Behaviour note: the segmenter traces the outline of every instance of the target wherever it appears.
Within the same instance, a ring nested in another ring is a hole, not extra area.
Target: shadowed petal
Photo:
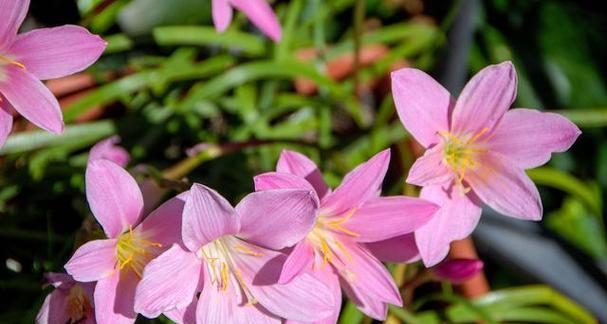
[[[420,257],[415,240],[415,235],[412,233],[401,236],[392,238],[387,240],[369,243],[365,244],[368,250],[378,259],[383,262],[396,263],[410,263],[418,261]]]
[[[107,278],[98,281],[94,291],[95,311],[95,315],[97,323],[130,324],[134,323],[137,315],[133,309],[135,290],[138,281],[135,275],[132,271],[120,271]]]
[[[45,80],[63,77],[82,71],[98,60],[106,46],[106,42],[98,36],[91,33],[83,27],[71,25],[66,25],[60,27],[36,29],[18,36],[9,51],[17,61],[25,65],[27,71],[35,75],[38,79]]]
[[[436,264],[446,257],[449,250],[449,245],[452,241],[462,239],[470,235],[478,223],[481,213],[480,203],[473,193],[462,194],[457,187],[451,185],[448,189],[438,186],[429,186],[422,188],[420,195],[421,198],[431,201],[441,206],[441,207],[430,220],[430,221],[415,231],[415,239],[421,256],[425,266],[430,267]]]
[[[358,166],[345,176],[340,186],[332,193],[327,196],[323,204],[323,213],[330,215],[339,215],[359,206],[368,200],[378,196],[381,190],[381,186],[388,168],[390,159],[390,149],[387,149],[374,156],[366,162]]]
[[[85,282],[96,281],[110,276],[116,272],[115,267],[117,263],[116,252],[116,239],[107,239],[105,240],[96,240],[88,242],[78,248],[72,257],[65,265],[66,271],[77,281]]]
[[[481,200],[496,211],[505,215],[522,219],[539,221],[542,217],[543,209],[539,193],[535,185],[529,178],[524,171],[508,158],[500,154],[488,152],[482,155],[480,168],[471,172],[466,176],[466,180]]]
[[[293,174],[306,179],[315,189],[320,199],[323,198],[331,191],[325,182],[319,169],[315,163],[303,154],[296,152],[287,150],[283,150],[277,163],[276,170],[277,172]]]
[[[106,159],[111,161],[122,167],[126,166],[130,160],[130,156],[128,152],[123,148],[117,144],[121,141],[119,136],[113,136],[95,144],[91,149],[89,155],[89,160],[102,159]]]
[[[451,132],[455,134],[476,134],[480,132],[485,128],[491,131],[510,107],[515,99],[517,88],[517,77],[514,67],[511,62],[507,61],[500,64],[488,66],[476,74],[466,85],[456,103],[452,116]]]
[[[125,170],[116,164],[107,160],[100,159],[89,161],[86,171],[86,193],[88,202],[93,214],[104,230],[108,237],[113,238],[126,231],[132,226],[136,225],[140,217],[141,212],[143,208],[143,197],[135,179]]]
[[[281,27],[272,9],[266,0],[229,0],[230,4],[235,8],[243,12],[251,21],[258,28],[275,42],[279,42],[281,38]]]
[[[184,243],[190,251],[196,252],[199,248],[216,239],[222,236],[237,233],[240,227],[239,220],[239,216],[236,211],[225,198],[215,191],[203,185],[198,184],[194,184],[191,188],[185,203],[183,214],[182,239]]]
[[[8,104],[0,94],[0,148],[3,147],[6,140],[12,129],[13,117],[9,109]]]
[[[198,299],[195,295],[189,305],[184,308],[180,309],[175,309],[164,313],[164,315],[174,322],[178,324],[196,324],[196,310]]]
[[[368,295],[361,291],[361,287],[353,286],[347,281],[342,277],[340,277],[340,284],[342,288],[347,296],[362,312],[368,316],[381,321],[385,320],[387,316],[388,308],[387,304]]]
[[[43,324],[67,323],[70,318],[67,311],[68,307],[66,299],[67,296],[61,291],[56,290],[47,295],[36,317],[36,324]]]
[[[175,308],[186,308],[191,302],[202,283],[203,265],[202,261],[197,258],[195,254],[185,250],[175,243],[170,249],[151,261],[145,268],[143,274],[143,278],[140,282],[136,290],[135,303],[135,311],[149,318],[154,318],[158,316],[163,312],[169,311]]]
[[[430,202],[421,199],[403,196],[393,196],[376,198],[367,202],[355,211],[354,215],[345,221],[342,226],[351,231],[358,234],[354,239],[360,242],[371,242],[385,240],[394,237],[410,233],[426,223],[434,214],[438,210],[438,206]]]
[[[449,117],[452,101],[450,93],[430,76],[420,70],[411,68],[405,68],[391,73],[392,86],[392,91],[398,115],[406,130],[411,133],[416,140],[426,148],[440,141],[439,132],[449,131]]]
[[[37,126],[55,134],[59,134],[63,132],[64,126],[62,114],[58,101],[46,86],[39,80],[26,70],[14,65],[6,65],[2,67],[5,73],[4,79],[0,81],[0,92],[22,116]]]
[[[255,192],[248,195],[237,205],[236,209],[241,217],[241,231],[237,236],[251,242],[272,249],[280,249],[291,246],[302,240],[313,227],[318,206],[313,192],[309,190],[289,189],[278,189]]]
[[[16,36],[17,32],[26,16],[30,4],[30,0],[0,0],[0,50],[6,50],[11,44]]]
[[[232,19],[232,15],[233,13],[228,0],[212,0],[212,16],[215,27],[218,32],[222,32],[226,30],[230,23]]]
[[[443,162],[444,158],[443,153],[443,146],[439,144],[432,148],[425,151],[424,155],[420,157],[415,161],[410,170],[407,178],[405,182],[419,186],[424,186],[449,183],[454,177],[454,172]]]
[[[563,152],[569,149],[581,133],[578,127],[566,118],[558,114],[542,112],[530,109],[512,109],[506,113],[489,141],[490,149],[507,156],[522,169],[534,168],[547,162],[553,152]]]
[[[176,197],[171,198],[149,214],[135,230],[141,232],[141,237],[149,241],[161,244],[163,248],[167,249],[169,247],[174,243],[181,241],[182,217],[186,198],[186,194],[181,194]]]
[[[278,283],[283,284],[290,282],[294,278],[309,268],[314,260],[314,251],[312,247],[308,244],[306,240],[302,240],[302,241],[295,245],[295,246],[287,258],[283,266]]]

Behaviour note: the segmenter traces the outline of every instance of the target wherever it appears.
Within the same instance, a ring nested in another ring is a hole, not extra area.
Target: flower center
[[[330,263],[336,266],[340,265],[344,265],[351,260],[351,257],[347,250],[340,241],[336,234],[344,234],[353,237],[358,237],[359,234],[343,227],[343,223],[353,216],[356,212],[356,208],[353,208],[341,217],[337,218],[320,215],[317,220],[314,227],[307,237],[308,240],[312,245],[315,251],[318,255],[322,255],[323,261],[320,266],[321,268]]]
[[[230,237],[222,237],[205,245],[199,249],[198,256],[205,259],[207,267],[211,280],[211,284],[215,286],[219,291],[224,292],[228,290],[231,281],[239,286],[244,293],[247,299],[247,304],[252,305],[258,303],[245,281],[241,272],[234,261],[232,253],[241,253],[256,257],[263,256],[263,254],[255,251],[255,247],[247,244],[236,238]]]
[[[86,292],[82,286],[78,284],[74,284],[70,289],[66,299],[67,307],[67,313],[70,319],[70,323],[76,323],[83,319],[91,312],[92,308],[90,301]]]
[[[20,68],[24,69],[26,68],[25,65],[17,61],[11,59],[5,56],[1,55],[0,56],[0,62],[4,62],[5,63],[14,65]]]
[[[136,233],[131,227],[128,232],[121,235],[118,239],[116,253],[120,271],[127,267],[133,271],[141,279],[143,269],[147,263],[160,253],[159,248],[163,247],[161,244],[149,241],[141,237],[141,233]]]
[[[457,135],[447,132],[441,132],[440,134],[443,139],[444,148],[443,149],[443,160],[457,176],[455,181],[461,186],[465,177],[467,170],[473,170],[479,167],[478,156],[479,153],[486,150],[477,142],[489,129],[484,127],[481,131],[475,134]]]

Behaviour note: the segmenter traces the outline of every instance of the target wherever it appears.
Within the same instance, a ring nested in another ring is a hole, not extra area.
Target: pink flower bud
[[[484,268],[484,264],[481,260],[473,259],[451,259],[441,263],[432,269],[433,274],[436,279],[443,281],[449,281],[454,284],[460,284],[478,274]]]

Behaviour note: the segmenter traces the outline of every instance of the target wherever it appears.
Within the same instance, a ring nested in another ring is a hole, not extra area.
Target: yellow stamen
[[[141,238],[141,236],[134,232],[131,225],[129,229],[128,233],[122,234],[118,239],[116,250],[116,254],[118,262],[118,266],[119,270],[124,270],[128,265],[128,269],[132,270],[141,279],[143,269],[151,259],[156,256],[155,250],[162,247],[162,244],[154,242]]]
[[[25,65],[19,62],[13,60],[9,58],[2,55],[0,55],[0,61],[6,62],[6,63],[14,65],[22,69],[26,69]]]
[[[343,217],[336,220],[330,221],[326,223],[327,226],[334,230],[338,232],[341,232],[348,235],[353,237],[357,237],[361,235],[360,234],[345,228],[340,224],[342,224],[349,219],[354,215],[357,209],[358,208],[353,208]]]
[[[463,194],[467,193],[470,189],[465,187],[463,183],[466,176],[466,172],[470,169],[477,169],[480,165],[477,159],[477,155],[485,151],[486,149],[475,143],[490,130],[487,128],[483,128],[482,130],[472,136],[466,135],[461,136],[455,135],[449,132],[440,132],[444,144],[443,155],[444,163],[447,164],[456,175],[455,180],[456,185],[461,188],[460,192]]]
[[[236,245],[234,248],[239,251],[252,256],[256,256],[259,257],[264,256],[264,254],[257,252],[255,252],[243,245]]]

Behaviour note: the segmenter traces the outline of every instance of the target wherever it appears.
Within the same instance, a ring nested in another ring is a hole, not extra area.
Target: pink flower
[[[255,178],[256,190],[265,190],[277,188],[308,188],[316,193],[315,197],[320,203],[315,224],[304,240],[300,241],[292,250],[283,268],[280,278],[280,283],[286,283],[301,273],[310,271],[331,288],[336,300],[341,300],[341,287],[349,298],[353,300],[360,309],[368,315],[379,320],[385,319],[387,312],[387,303],[398,305],[402,305],[401,296],[389,272],[385,269],[380,260],[403,261],[410,259],[410,255],[401,255],[397,247],[390,245],[390,239],[410,233],[427,222],[437,210],[438,206],[420,199],[402,196],[380,197],[382,183],[389,165],[390,151],[385,150],[359,166],[345,176],[343,182],[335,191],[331,191],[325,183],[317,166],[304,155],[290,151],[283,151],[277,165],[277,171],[260,175]],[[324,319],[327,323],[336,321],[339,314],[339,306],[332,315]],[[379,260],[373,254],[378,251]]]
[[[455,284],[459,284],[473,277],[481,271],[482,271],[484,264],[481,260],[473,259],[450,259],[442,262],[432,269],[432,272],[435,278],[439,280],[445,280]]]
[[[40,310],[37,315],[36,320],[36,324],[74,323],[93,324],[95,323],[93,304],[93,297],[94,283],[81,283],[74,280],[71,276],[61,273],[46,273],[45,277],[48,283],[54,286],[54,291],[49,294],[45,299]]]
[[[89,156],[89,161],[97,159],[105,159],[113,162],[122,167],[124,167],[128,164],[130,160],[130,156],[128,152],[122,147],[117,145],[120,141],[120,137],[116,135],[101,141],[96,144],[91,148]]]
[[[279,42],[281,38],[281,27],[270,5],[264,0],[212,0],[212,14],[215,27],[219,32],[225,31],[229,25],[232,19],[232,8],[235,8],[243,12],[252,22],[256,26],[264,33],[274,41]]]
[[[95,240],[87,243],[79,248],[64,267],[75,280],[83,282],[97,282],[94,293],[96,319],[98,323],[134,323],[136,315],[133,309],[135,289],[141,278],[144,268],[148,262],[169,248],[173,243],[178,241],[180,236],[181,218],[184,202],[180,195],[166,202],[141,221],[141,213],[143,206],[143,198],[135,180],[123,169],[114,163],[104,159],[89,160],[86,172],[86,192],[88,201],[93,214],[102,227],[108,239]]]
[[[481,212],[481,201],[504,215],[529,220],[540,220],[542,216],[542,205],[537,188],[523,170],[543,165],[549,160],[552,152],[562,152],[567,150],[581,133],[579,129],[567,119],[559,115],[530,109],[509,109],[515,98],[517,82],[514,68],[509,61],[483,69],[472,78],[455,101],[445,89],[428,75],[417,69],[405,68],[392,73],[392,87],[398,114],[405,127],[427,151],[414,163],[406,181],[423,187],[421,197],[443,206],[434,218],[415,232],[415,239],[425,266],[435,265],[447,255],[450,241],[466,238],[477,225]]]
[[[182,244],[176,244],[145,267],[143,279],[137,289],[135,309],[143,315],[153,318],[164,312],[170,312],[166,315],[179,322],[216,323],[281,323],[281,317],[303,321],[313,321],[328,316],[334,310],[336,302],[323,284],[308,274],[303,274],[284,285],[277,284],[286,255],[276,250],[291,246],[304,237],[314,223],[314,212],[317,206],[309,190],[271,190],[249,194],[234,208],[218,193],[200,184],[194,184],[189,192],[183,212]],[[196,302],[196,292],[202,293]]]
[[[67,26],[38,29],[17,36],[17,32],[25,17],[29,6],[29,0],[0,0],[0,146],[2,146],[12,126],[12,112],[13,108],[30,121],[39,127],[54,133],[62,133],[64,125],[61,111],[57,100],[50,91],[40,80],[54,79],[72,74],[84,70],[97,60],[105,49],[106,44],[100,37],[91,34],[84,28],[77,26]]]

